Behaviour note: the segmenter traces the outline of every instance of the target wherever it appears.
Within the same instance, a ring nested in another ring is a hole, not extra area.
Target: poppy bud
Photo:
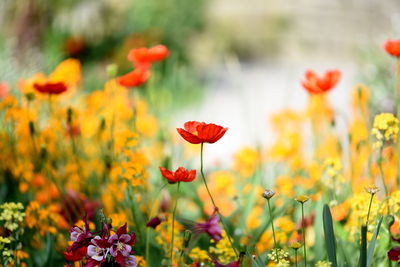
[[[34,123],[31,121],[29,121],[29,128],[31,136],[33,136],[35,134],[35,130]]]
[[[115,64],[111,64],[107,65],[106,71],[107,71],[108,78],[113,78],[117,76],[118,70],[118,66]]]
[[[153,228],[154,230],[162,221],[163,220],[159,217],[158,216],[154,217],[147,222],[146,226],[149,227]]]
[[[270,189],[266,189],[263,193],[262,195],[265,199],[269,199],[273,197],[275,195],[275,191]]]
[[[35,96],[32,92],[28,92],[30,93],[25,94],[25,96],[28,102],[30,102],[34,100],[35,98]]]
[[[185,230],[184,235],[184,243],[183,247],[186,248],[189,246],[189,243],[191,239],[192,233],[190,230]]]
[[[70,106],[67,110],[67,123],[70,124],[71,124],[72,120],[73,111],[71,107]]]
[[[161,201],[161,205],[160,207],[162,212],[164,212],[164,213],[168,211],[168,207],[169,205],[170,199],[169,195],[165,194],[164,193]]]

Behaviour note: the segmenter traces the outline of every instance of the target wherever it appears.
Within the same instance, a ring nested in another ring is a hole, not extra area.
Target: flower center
[[[120,242],[118,242],[117,245],[117,250],[123,250],[123,248],[124,244]]]

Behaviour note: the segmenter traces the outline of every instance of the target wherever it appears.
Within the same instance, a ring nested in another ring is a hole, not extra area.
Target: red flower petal
[[[138,68],[118,78],[118,83],[123,86],[130,87],[134,87],[139,86],[146,82],[150,76],[150,72],[146,69]]]
[[[396,57],[400,57],[400,40],[389,40],[385,43],[384,47],[387,53],[391,55]]]
[[[167,179],[169,181],[173,183],[177,182],[174,175],[171,171],[166,169],[167,168],[161,167],[159,167],[161,173],[163,177]]]
[[[198,144],[202,143],[202,139],[201,139],[197,136],[181,128],[177,128],[178,133],[188,142],[194,144]]]

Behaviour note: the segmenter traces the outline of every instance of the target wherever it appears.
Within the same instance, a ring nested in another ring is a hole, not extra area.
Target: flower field
[[[181,109],[186,97],[193,99],[182,87],[197,87],[202,80],[193,77],[185,51],[179,43],[155,41],[147,36],[134,38],[124,44],[121,55],[93,75],[82,62],[88,59],[77,55],[81,48],[79,40],[68,40],[67,45],[69,56],[59,59],[52,69],[35,69],[35,73],[0,82],[0,266],[138,267],[189,266],[243,267],[248,266],[387,267],[400,265],[400,121],[400,40],[387,40],[380,49],[391,63],[385,67],[389,83],[389,95],[394,104],[379,110],[373,97],[374,91],[365,84],[356,84],[347,90],[351,100],[346,115],[336,109],[329,96],[346,75],[341,69],[329,69],[324,72],[305,69],[298,85],[307,97],[307,104],[304,109],[287,108],[276,112],[269,118],[272,140],[267,144],[244,146],[232,155],[232,165],[208,160],[210,147],[222,148],[221,141],[232,132],[230,125],[221,121],[198,121],[194,118],[178,126],[170,117]],[[85,81],[95,79],[95,87],[85,89]],[[345,116],[345,127],[338,127],[338,119]]]

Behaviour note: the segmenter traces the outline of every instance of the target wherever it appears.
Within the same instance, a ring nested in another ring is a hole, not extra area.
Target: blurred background
[[[16,91],[19,77],[29,77],[40,70],[48,74],[61,60],[71,57],[78,58],[83,64],[82,93],[101,89],[107,79],[106,66],[112,63],[119,65],[119,74],[126,73],[131,67],[126,58],[129,48],[165,44],[170,48],[171,54],[168,60],[157,66],[159,75],[154,75],[147,86],[133,90],[142,90],[148,99],[152,111],[172,128],[178,127],[188,120],[197,120],[217,123],[231,128],[219,146],[210,147],[211,159],[229,159],[231,154],[242,146],[268,143],[271,138],[268,118],[278,110],[287,109],[303,109],[306,105],[308,96],[300,83],[306,69],[312,69],[320,73],[335,68],[342,70],[342,78],[338,86],[329,96],[335,109],[345,116],[349,108],[350,89],[361,81],[372,89],[371,103],[376,111],[389,111],[393,106],[390,92],[393,82],[392,71],[394,64],[381,47],[387,39],[398,39],[400,35],[400,5],[398,0],[352,0],[330,1],[306,0],[136,0],[0,0],[0,81],[8,84],[12,91]],[[346,123],[344,119],[336,123]]]

